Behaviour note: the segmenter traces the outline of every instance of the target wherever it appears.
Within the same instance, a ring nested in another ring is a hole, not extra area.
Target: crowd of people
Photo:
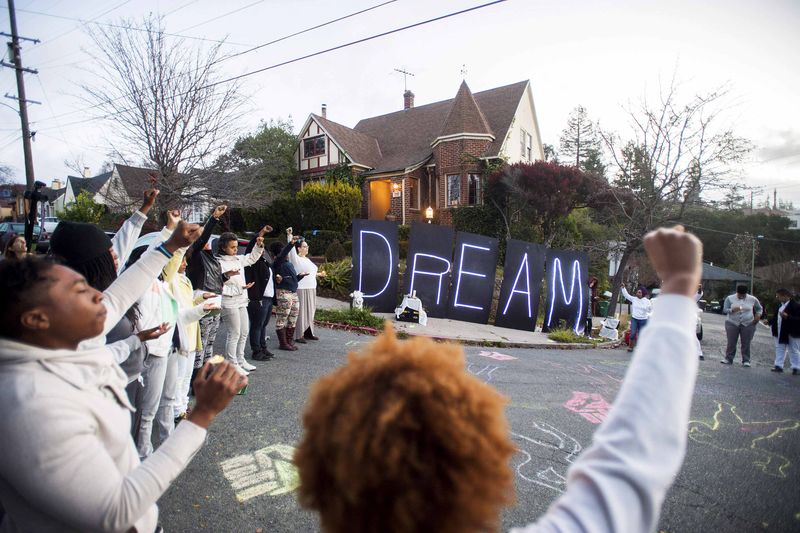
[[[316,277],[325,276],[308,258],[308,243],[287,228],[284,242],[273,242],[267,254],[263,241],[273,228],[263,226],[240,255],[237,235],[226,232],[217,237],[216,254],[210,241],[227,207],[216,207],[204,226],[184,222],[177,209],[164,212],[164,228],[145,244],[138,238],[159,191],[148,189],[142,205],[111,239],[94,225],[62,222],[51,237],[51,259],[20,254],[0,261],[0,430],[5,451],[0,456],[0,503],[4,511],[0,531],[159,531],[157,501],[202,446],[210,423],[248,383],[248,374],[257,368],[244,357],[249,342],[251,360],[264,361],[276,356],[268,348],[268,327],[274,307],[278,349],[295,352],[300,344],[315,341]],[[513,452],[500,394],[465,372],[460,347],[439,345],[428,339],[398,342],[389,326],[382,338],[314,385],[303,419],[305,433],[294,458],[300,474],[299,502],[319,513],[325,531],[428,531],[496,530],[502,508],[514,499],[509,459]],[[626,379],[607,419],[596,432],[593,444],[571,466],[565,492],[539,521],[520,531],[649,531],[655,529],[663,500],[681,465],[686,448],[687,424],[697,365],[694,331],[702,248],[696,238],[678,229],[656,231],[644,237],[645,248],[662,282],[657,302],[623,292],[637,311],[636,348]],[[776,370],[789,351],[794,373],[800,368],[800,308],[787,291],[779,291],[780,305],[772,322],[776,343]],[[735,330],[744,346],[763,309],[745,289],[725,301],[729,347]]]

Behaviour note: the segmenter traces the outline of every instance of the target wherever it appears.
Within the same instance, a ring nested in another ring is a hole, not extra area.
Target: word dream
[[[419,223],[413,223],[411,229],[406,265],[404,294],[417,293],[429,316],[484,324],[488,323],[494,291],[499,244],[498,239],[464,232],[455,232],[453,227]],[[577,334],[581,334],[585,327],[588,300],[588,257],[584,252],[548,249],[542,245],[510,239],[507,243],[503,276],[495,322],[497,326],[530,331],[535,331],[542,282],[546,279],[545,331],[556,328],[563,322]],[[363,293],[364,304],[379,312],[392,312],[397,304],[399,277],[399,242],[397,225],[391,221],[353,220],[353,263],[352,288]]]

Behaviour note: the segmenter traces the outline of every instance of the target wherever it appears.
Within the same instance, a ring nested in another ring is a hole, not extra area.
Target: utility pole
[[[25,72],[37,74],[37,70],[24,68],[22,64],[21,55],[20,39],[39,43],[38,39],[25,38],[18,35],[15,12],[14,0],[7,0],[11,30],[11,41],[8,45],[13,64],[1,62],[2,66],[12,68],[16,71],[17,91],[18,89],[17,99],[19,103],[19,111],[21,122],[23,146],[27,189],[32,190],[35,182],[31,143],[31,134],[28,120],[27,107],[23,74]]]

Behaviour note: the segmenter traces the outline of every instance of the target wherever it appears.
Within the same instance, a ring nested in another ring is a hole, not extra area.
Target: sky
[[[776,190],[779,198],[800,207],[800,73],[797,54],[800,46],[800,2],[796,0],[511,0],[242,78],[248,111],[241,124],[241,136],[253,131],[262,120],[292,118],[296,130],[325,102],[329,119],[351,127],[364,118],[403,109],[404,78],[393,69],[409,70],[408,87],[416,94],[416,106],[454,97],[463,78],[474,92],[530,79],[543,143],[556,145],[571,110],[581,104],[603,128],[625,134],[629,127],[625,109],[645,97],[651,99],[675,76],[685,98],[724,86],[728,90],[720,120],[756,146],[745,163],[731,174],[732,180],[757,188],[754,201],[761,203]],[[38,69],[39,75],[25,75],[27,98],[43,103],[28,107],[32,130],[37,131],[33,148],[36,178],[47,183],[72,173],[63,162],[82,159],[95,174],[107,158],[114,125],[92,121],[79,97],[81,84],[91,84],[98,74],[87,53],[92,46],[85,31],[96,23],[119,23],[124,19],[140,20],[151,13],[164,15],[165,31],[186,36],[184,46],[209,46],[211,40],[225,40],[224,53],[234,53],[384,2],[388,0],[229,0],[225,2],[206,0],[16,0],[19,35],[41,39],[41,44],[23,43],[23,66]],[[490,0],[396,0],[369,11],[220,63],[222,76],[234,76],[382,32],[482,4]],[[24,182],[24,162],[15,101],[0,98],[0,163],[12,167],[16,181]],[[4,94],[17,95],[13,70],[1,68],[0,87]],[[1,0],[0,31],[9,32],[7,5]]]

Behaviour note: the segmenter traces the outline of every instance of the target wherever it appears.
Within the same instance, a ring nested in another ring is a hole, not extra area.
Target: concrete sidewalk
[[[407,322],[396,321],[392,313],[373,313],[392,323],[396,331],[417,336],[426,336],[438,339],[447,340],[470,344],[510,347],[524,347],[560,349],[587,349],[597,347],[611,347],[618,343],[608,342],[596,345],[577,343],[560,343],[548,339],[547,334],[499,327],[488,324],[478,324],[447,319],[429,318],[426,326]],[[329,298],[317,297],[317,307],[325,309],[349,309],[349,303]]]

